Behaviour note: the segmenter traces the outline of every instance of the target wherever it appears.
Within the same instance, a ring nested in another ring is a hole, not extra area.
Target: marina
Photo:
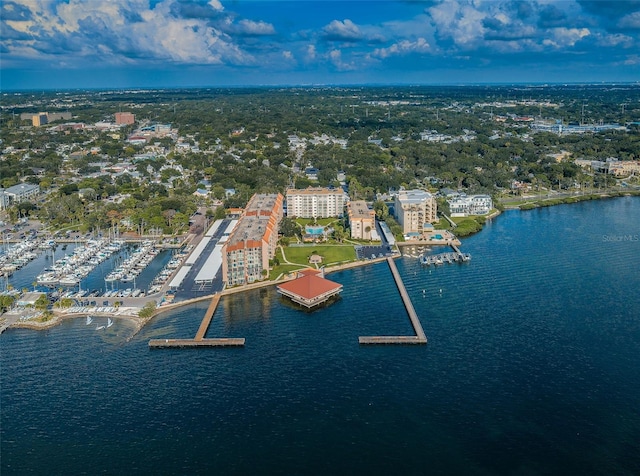
[[[0,256],[0,275],[8,277],[18,270],[22,268],[38,256],[44,249],[48,248],[49,242],[28,239],[11,245],[5,244],[5,250]]]
[[[46,269],[36,277],[36,283],[41,286],[52,287],[60,286],[65,287],[75,287],[99,265],[121,249],[124,244],[123,240],[111,240],[100,239],[98,240],[88,240],[85,244],[77,246],[71,255],[66,254],[55,262],[52,266]]]
[[[457,245],[451,242],[450,245],[455,252],[446,252],[433,255],[428,255],[422,254],[418,257],[422,265],[437,265],[468,262],[472,259],[470,253],[465,253],[461,252]]]

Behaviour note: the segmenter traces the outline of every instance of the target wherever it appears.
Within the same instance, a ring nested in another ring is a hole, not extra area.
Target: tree
[[[150,301],[146,303],[145,304],[138,314],[140,318],[147,318],[151,317],[154,313],[156,308],[156,304],[155,301]]]
[[[389,211],[388,207],[386,203],[380,200],[376,200],[373,204],[373,208],[375,212],[378,219],[379,220],[384,221],[389,215]]]
[[[282,219],[280,223],[280,232],[283,236],[288,237],[293,237],[301,233],[299,227],[293,218],[285,216]]]
[[[49,304],[46,294],[41,294],[38,298],[35,303],[35,308],[39,310],[46,310]]]
[[[0,310],[5,311],[11,308],[15,302],[16,298],[12,295],[0,295]]]
[[[226,209],[223,207],[225,206],[218,206],[215,211],[214,218],[215,219],[224,219],[226,216]]]

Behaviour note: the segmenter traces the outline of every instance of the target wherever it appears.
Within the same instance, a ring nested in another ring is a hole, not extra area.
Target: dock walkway
[[[203,319],[195,336],[193,339],[151,339],[148,344],[150,348],[174,348],[197,347],[217,347],[240,346],[244,346],[245,342],[245,338],[204,338],[209,327],[212,319],[221,297],[221,294],[216,294],[212,299]]]
[[[415,333],[415,336],[363,336],[359,337],[359,344],[427,344],[427,339],[414,307],[401,278],[394,261],[390,256],[387,261],[404,304]]]

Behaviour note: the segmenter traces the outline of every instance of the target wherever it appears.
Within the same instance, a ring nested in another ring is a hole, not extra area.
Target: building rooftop
[[[39,188],[39,186],[34,184],[25,183],[21,183],[7,188],[4,190],[6,193],[11,194],[22,193],[22,192],[35,190]]]
[[[229,244],[232,245],[245,241],[250,242],[256,242],[260,241],[267,235],[273,232],[277,225],[277,219],[274,215],[274,209],[282,199],[281,194],[255,194],[251,199],[244,210],[244,214],[231,235],[229,239]]]
[[[415,189],[413,190],[403,190],[398,193],[398,200],[402,203],[410,204],[415,203],[421,203],[428,199],[432,198],[432,194],[426,191],[422,190]]]
[[[349,202],[349,209],[351,219],[358,218],[371,218],[372,216],[373,210],[369,209],[365,201],[361,200],[357,201],[353,201]]]
[[[303,276],[294,280],[281,284],[277,288],[280,293],[290,298],[295,302],[309,308],[320,304],[337,294],[342,290],[342,285],[321,277],[317,274],[313,274],[305,271]]]
[[[291,188],[286,191],[287,195],[301,194],[306,195],[332,194],[342,195],[344,192],[342,189],[338,188],[311,187],[310,187],[304,189],[295,189]]]

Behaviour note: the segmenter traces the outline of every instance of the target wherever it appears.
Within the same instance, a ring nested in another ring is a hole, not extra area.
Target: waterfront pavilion
[[[309,309],[310,309],[325,302],[332,297],[340,293],[343,287],[342,285],[329,280],[322,277],[322,271],[310,269],[298,272],[298,278],[282,284],[276,287],[279,293],[297,303]]]

